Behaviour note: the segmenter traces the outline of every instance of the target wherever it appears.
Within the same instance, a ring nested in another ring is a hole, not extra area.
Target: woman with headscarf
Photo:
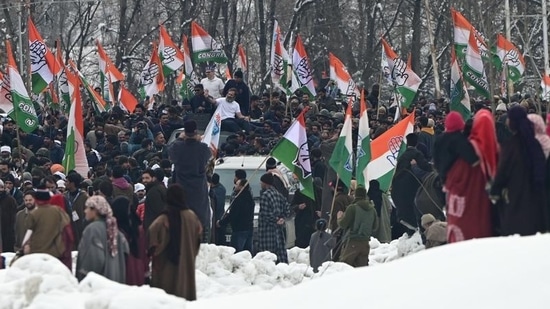
[[[89,272],[94,272],[116,282],[122,283],[126,283],[126,274],[125,257],[129,252],[128,244],[122,233],[118,229],[116,218],[113,215],[111,207],[105,198],[101,196],[93,196],[88,198],[85,204],[85,215],[86,219],[89,223],[84,230],[81,241],[78,248],[78,255],[76,269],[76,276],[79,281],[83,279]]]
[[[149,226],[149,253],[152,257],[152,271],[151,286],[163,289],[166,293],[185,298],[190,301],[196,299],[195,264],[195,259],[199,251],[202,230],[202,226],[199,219],[193,211],[186,205],[183,187],[178,184],[172,184],[167,190],[167,209]]]
[[[532,235],[546,230],[546,194],[545,189],[547,164],[543,148],[536,138],[533,124],[528,119],[526,111],[521,107],[517,106],[508,110],[508,125],[513,135],[503,146],[495,179],[491,189],[491,199],[495,202],[502,200],[498,205],[499,216],[502,235],[518,234],[523,235]]]
[[[475,238],[488,237],[492,236],[491,209],[490,200],[485,190],[488,183],[494,176],[497,159],[497,145],[494,121],[490,112],[486,110],[480,110],[474,117],[469,137],[463,134],[465,124],[460,114],[456,112],[450,112],[445,121],[445,133],[436,141],[434,163],[443,182],[446,195],[448,230],[447,228],[447,239],[448,243],[456,242]]]

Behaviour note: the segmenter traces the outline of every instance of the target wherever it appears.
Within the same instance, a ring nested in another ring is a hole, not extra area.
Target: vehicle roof
[[[230,156],[219,159],[216,163],[215,169],[230,169],[234,170],[239,169],[254,169],[259,168],[265,171],[265,166],[266,156]]]

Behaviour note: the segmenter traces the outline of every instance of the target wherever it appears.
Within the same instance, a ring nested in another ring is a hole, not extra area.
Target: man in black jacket
[[[166,188],[162,182],[162,179],[157,179],[156,173],[152,169],[148,169],[143,172],[142,177],[142,182],[146,187],[145,210],[143,226],[145,231],[147,231],[152,222],[161,214],[164,209],[166,205]]]
[[[232,229],[231,242],[231,246],[235,248],[236,252],[247,250],[252,252],[253,223],[255,202],[254,202],[250,188],[246,179],[238,179],[235,184],[234,193],[236,197],[232,202],[229,212],[224,215],[221,220],[215,224],[219,227],[224,226],[229,223]]]

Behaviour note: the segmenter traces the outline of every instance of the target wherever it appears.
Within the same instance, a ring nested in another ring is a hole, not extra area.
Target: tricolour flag
[[[135,109],[138,104],[138,101],[130,91],[121,83],[118,98],[121,107],[130,113],[133,113]]]
[[[316,96],[315,86],[314,84],[313,75],[309,58],[307,54],[300,35],[297,35],[295,45],[293,52],[293,69],[297,80],[299,84],[298,87],[301,87],[304,92],[308,94],[312,98]]]
[[[490,97],[489,85],[485,73],[483,61],[482,56],[478,47],[475,31],[470,31],[470,37],[464,60],[463,67],[462,67],[464,79],[471,85],[475,88],[476,92],[486,98]]]
[[[210,120],[205,130],[201,141],[209,146],[211,150],[213,157],[216,158],[219,145],[221,126],[221,115],[220,106],[218,106],[215,111]]]
[[[25,132],[29,133],[35,130],[39,124],[37,115],[33,104],[29,96],[18,70],[13,56],[10,42],[6,40],[6,50],[8,58],[8,65],[9,85],[12,103],[13,103],[13,108],[11,113],[9,114],[11,118],[15,120],[20,129]]]
[[[208,32],[201,27],[195,22],[193,21],[191,25],[192,38],[193,60],[197,63],[206,62],[227,63],[227,57],[223,49],[223,46],[214,40],[208,33]]]
[[[66,172],[74,170],[83,177],[87,177],[89,167],[84,146],[84,124],[82,116],[82,101],[80,93],[80,82],[78,77],[74,73],[67,71],[66,73],[68,82],[71,101],[67,129],[67,142],[65,148],[65,152],[62,162]]]
[[[523,75],[525,68],[525,62],[524,58],[522,54],[516,46],[505,38],[502,34],[497,34],[497,54],[500,61],[500,65],[506,67],[508,71],[508,77],[511,81],[515,83],[519,81]]]
[[[169,34],[163,25],[160,26],[159,56],[163,65],[163,72],[164,76],[168,75],[182,67],[184,63],[184,58],[183,54],[180,50],[172,40]]]
[[[288,93],[289,93],[288,81],[291,81],[291,70],[289,66],[290,58],[288,53],[283,44],[282,36],[277,20],[275,20],[274,24],[272,40],[271,59],[271,78],[274,85]]]
[[[390,129],[372,141],[371,146],[371,152],[372,158],[367,168],[367,180],[369,181],[375,179],[379,181],[381,190],[385,192],[389,190],[399,155],[406,149],[406,141],[405,136],[414,132],[414,113],[411,114],[399,122]]]
[[[358,98],[361,95],[354,81],[344,65],[333,53],[329,53],[330,79],[335,81],[338,87],[343,94],[350,97]]]
[[[101,113],[109,110],[109,107],[105,101],[99,93],[95,91],[91,85],[87,80],[83,74],[78,70],[76,64],[71,60],[69,60],[69,64],[80,80],[79,85],[83,86],[90,100],[92,101],[94,109],[97,113]],[[70,70],[66,70],[67,75]],[[68,76],[67,79],[68,82]],[[71,102],[72,105],[72,99]]]
[[[453,110],[459,112],[465,120],[471,118],[471,113],[470,98],[462,78],[462,74],[456,56],[454,46],[451,50],[451,73],[450,96],[450,110]]]
[[[395,86],[396,91],[402,96],[402,107],[408,108],[412,104],[422,80],[405,61],[401,59],[382,37],[382,43],[388,64],[391,79]]]
[[[152,98],[156,94],[164,90],[164,78],[162,68],[162,64],[159,57],[158,52],[157,45],[153,43],[153,49],[151,57],[143,69],[141,73],[140,80],[140,93],[143,99],[147,97]]]
[[[3,75],[0,71],[1,80],[0,97],[0,109],[2,109],[6,114],[10,114],[13,110],[14,104],[13,106],[13,101],[11,95],[11,89],[9,75],[8,73],[4,74]]]
[[[53,80],[54,75],[58,74],[58,70],[55,57],[49,48],[45,44],[30,17],[28,19],[29,54],[31,67],[32,92],[39,95]]]
[[[368,117],[367,108],[365,99],[364,88],[361,92],[360,109],[360,115],[358,132],[357,151],[357,162],[356,175],[357,183],[364,186],[368,189],[367,176],[367,166],[371,159],[370,136],[369,118]]]
[[[98,40],[96,42],[98,53],[98,60],[100,72],[100,87],[102,91],[102,95],[104,98],[104,90],[107,89],[109,93],[109,97],[112,99],[111,94],[109,89],[113,87],[111,84],[115,82],[124,80],[124,76],[116,67],[108,56]]]
[[[458,58],[462,60],[466,54],[470,33],[472,30],[476,35],[477,45],[483,58],[488,60],[490,53],[488,49],[482,34],[459,12],[452,8],[451,9],[451,13],[453,21],[454,29],[454,43],[457,55]]]
[[[541,87],[541,97],[543,100],[547,100],[550,101],[550,76],[545,76],[547,75],[542,74]]]
[[[66,74],[67,69],[64,61],[60,42],[58,40],[57,44],[56,55],[56,63],[59,68],[58,74],[56,76],[57,87],[59,94],[61,98],[60,103],[60,108],[63,114],[67,115],[70,111],[70,98],[68,84]]]
[[[352,104],[348,104],[346,112],[344,124],[341,130],[340,135],[337,141],[333,152],[329,160],[329,164],[337,174],[340,180],[349,188],[351,183],[355,163],[353,159],[352,129]]]
[[[190,51],[188,44],[188,37],[184,35],[182,39],[183,44],[182,48],[182,52],[184,57],[184,65],[183,67],[184,75],[181,76],[180,93],[183,99],[190,99],[194,95],[193,91],[194,87],[199,81],[193,69],[193,66]]]
[[[277,145],[272,150],[271,155],[283,164],[294,173],[298,177],[301,187],[301,192],[313,200],[315,200],[315,196],[313,186],[312,171],[311,167],[310,156],[307,139],[305,119],[304,115],[308,108],[306,107],[298,116]]]
[[[248,65],[245,51],[241,43],[238,46],[237,60],[236,69],[239,69],[245,74],[245,76],[248,71]]]

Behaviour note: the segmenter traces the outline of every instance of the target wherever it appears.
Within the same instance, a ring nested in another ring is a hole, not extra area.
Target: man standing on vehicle
[[[200,141],[200,137],[196,134],[197,124],[193,119],[184,123],[184,134],[180,135],[171,147],[169,151],[169,156],[174,165],[173,181],[182,185],[185,191],[185,202],[191,210],[193,210],[200,220],[203,227],[203,242],[208,242],[210,238],[211,222],[211,210],[209,202],[206,169],[212,154],[208,146]]]

